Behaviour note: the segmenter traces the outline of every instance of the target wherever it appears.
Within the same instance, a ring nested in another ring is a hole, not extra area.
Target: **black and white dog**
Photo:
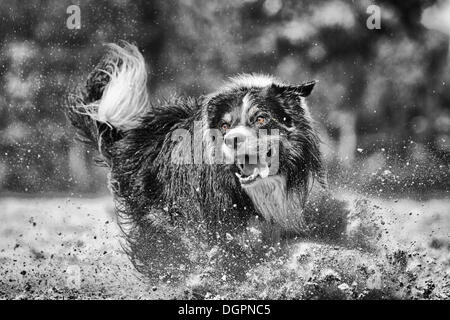
[[[214,93],[196,98],[181,97],[162,102],[151,102],[146,86],[147,73],[143,57],[135,46],[123,42],[122,46],[110,45],[108,53],[90,75],[81,95],[70,97],[68,116],[84,142],[91,144],[100,151],[102,162],[110,168],[110,185],[128,242],[127,250],[138,269],[153,277],[175,277],[216,260],[217,253],[224,253],[230,257],[224,265],[225,269],[233,266],[233,259],[240,259],[256,246],[269,247],[273,244],[264,245],[265,234],[278,230],[278,234],[308,236],[314,226],[315,202],[306,200],[315,180],[318,187],[325,190],[324,173],[319,146],[319,139],[313,125],[305,100],[315,85],[315,81],[297,85],[287,85],[269,76],[245,74],[231,79],[227,84]],[[308,209],[314,214],[307,216]]]

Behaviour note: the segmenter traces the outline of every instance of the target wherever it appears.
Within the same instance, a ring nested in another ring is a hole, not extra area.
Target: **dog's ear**
[[[270,89],[271,91],[277,94],[297,94],[301,96],[302,97],[306,97],[310,95],[315,85],[318,81],[319,80],[314,80],[298,85],[288,85],[272,84],[271,88]]]
[[[295,90],[300,96],[305,97],[309,96],[311,93],[315,85],[318,81],[319,80],[315,80],[307,82],[306,82],[302,84],[295,87]]]

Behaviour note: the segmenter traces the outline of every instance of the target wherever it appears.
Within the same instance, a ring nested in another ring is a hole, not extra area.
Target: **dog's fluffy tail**
[[[103,155],[108,156],[108,146],[122,136],[124,132],[139,126],[142,117],[149,109],[149,96],[147,90],[147,72],[144,59],[137,47],[126,42],[122,42],[120,46],[115,44],[109,44],[107,53],[89,76],[82,94],[69,97],[68,115],[71,122],[78,130],[78,135],[82,141],[96,146]]]

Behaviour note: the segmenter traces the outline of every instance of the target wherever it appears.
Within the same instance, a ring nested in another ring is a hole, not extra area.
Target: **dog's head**
[[[323,172],[318,138],[313,128],[312,120],[304,100],[311,92],[316,82],[314,81],[295,86],[283,84],[271,77],[252,75],[245,75],[233,79],[221,90],[209,96],[204,109],[204,125],[209,129],[208,134],[213,142],[210,146],[214,154],[214,161],[229,165],[230,171],[247,193],[252,194],[263,185],[279,185],[283,193],[287,194],[292,190],[300,190],[304,195],[312,178],[316,178],[322,182]]]

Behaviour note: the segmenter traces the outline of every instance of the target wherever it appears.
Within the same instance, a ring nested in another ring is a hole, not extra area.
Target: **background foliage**
[[[69,1],[51,0],[20,2],[12,0],[2,0],[0,6],[0,192],[94,192],[104,190],[104,171],[91,165],[92,152],[73,142],[73,134],[63,113],[65,97],[83,81],[103,53],[102,44],[123,39],[137,44],[144,53],[150,69],[150,89],[154,98],[175,93],[193,95],[206,93],[218,87],[226,77],[243,72],[260,72],[272,74],[294,83],[318,78],[320,82],[310,100],[310,107],[321,129],[331,183],[346,184],[380,193],[449,190],[450,120],[449,64],[450,4],[446,1],[349,1],[239,0],[127,1]],[[66,26],[67,6],[78,3],[81,10],[81,30],[69,30]],[[367,7],[375,3],[381,7],[381,30],[370,30],[366,27]]]

